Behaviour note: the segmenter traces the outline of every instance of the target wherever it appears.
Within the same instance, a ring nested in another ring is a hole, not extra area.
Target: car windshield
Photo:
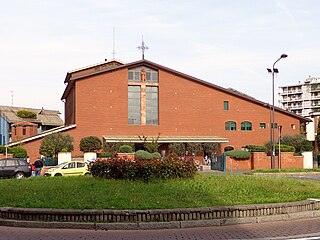
[[[68,163],[66,162],[64,162],[59,164],[55,166],[53,167],[55,168],[59,168]]]

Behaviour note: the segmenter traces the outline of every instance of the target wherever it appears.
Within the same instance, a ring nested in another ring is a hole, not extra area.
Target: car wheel
[[[17,179],[20,179],[25,177],[25,174],[22,172],[17,172],[15,175],[16,180]]]
[[[86,175],[85,176],[91,175],[92,174],[88,172],[84,174]]]
[[[62,176],[62,174],[58,173],[53,176]]]

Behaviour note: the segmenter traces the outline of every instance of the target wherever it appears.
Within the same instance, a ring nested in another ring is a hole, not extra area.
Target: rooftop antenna
[[[113,57],[113,61],[115,58],[115,53],[116,55],[115,48],[115,27],[113,27],[113,49],[112,53]]]
[[[147,45],[145,45],[143,38],[143,34],[142,37],[142,41],[141,46],[138,46],[138,49],[141,50],[142,54],[142,58],[144,61],[144,54],[145,50],[148,50],[149,49]]]
[[[11,97],[12,107],[14,105],[13,98],[13,91],[9,91],[11,92]]]

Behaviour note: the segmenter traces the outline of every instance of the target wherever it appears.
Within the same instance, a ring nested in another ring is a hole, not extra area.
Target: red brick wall
[[[120,69],[84,78],[75,82],[75,98],[72,97],[72,90],[67,98],[65,106],[66,124],[76,123],[77,127],[66,132],[73,136],[75,149],[72,155],[80,155],[79,146],[81,138],[92,135],[101,138],[105,135],[114,136],[159,136],[206,136],[216,136],[228,138],[230,142],[222,144],[222,149],[226,146],[231,146],[238,149],[248,144],[262,145],[270,139],[269,123],[270,119],[270,109],[232,95],[228,93],[197,82],[192,81],[167,71],[159,70],[159,126],[138,126],[128,125],[128,74],[127,69]],[[275,122],[283,126],[281,134],[299,134],[299,120],[282,113],[275,112]],[[235,121],[237,125],[237,131],[225,131],[225,121]],[[242,121],[250,121],[252,125],[252,131],[240,131]],[[223,110],[223,101],[229,101],[229,111]],[[41,140],[38,144],[32,143],[30,147],[35,151]],[[266,123],[267,129],[260,129],[260,123]],[[31,156],[37,156],[39,149]],[[292,124],[296,125],[296,129],[291,129]],[[72,111],[75,106],[75,113]]]
[[[282,152],[280,156],[281,163],[280,164],[280,168],[282,169],[299,168],[303,168],[303,156],[293,156],[293,153],[291,152]],[[278,166],[278,156],[276,156],[277,168]]]
[[[74,133],[75,145],[77,150],[81,138],[85,136],[94,135],[102,138],[103,135],[118,136],[136,135],[157,136],[160,132],[160,135],[193,136],[209,135],[229,138],[230,142],[222,144],[222,149],[226,146],[231,146],[238,149],[247,144],[251,144],[262,145],[270,139],[269,119],[270,115],[270,111],[268,107],[263,107],[248,101],[232,95],[192,81],[164,71],[159,71],[159,126],[129,126],[127,116],[128,83],[127,78],[127,69],[106,73],[79,80],[75,82],[76,94],[75,104],[76,112],[76,121],[77,127]],[[299,120],[284,114],[275,112],[275,119],[278,124],[283,126],[282,134],[295,134],[299,133]],[[225,131],[225,121],[235,121],[237,124],[237,131]],[[253,127],[252,131],[240,131],[242,121],[251,121]],[[229,101],[229,111],[223,110],[223,101]],[[260,129],[260,122],[267,123],[267,129]],[[291,124],[296,124],[296,130],[291,129]],[[68,98],[66,105],[68,105]]]
[[[252,159],[245,159],[241,160],[233,159],[228,156],[226,156],[226,170],[229,171],[245,171],[250,170],[252,169],[251,160]]]
[[[27,153],[30,158],[30,163],[32,163],[36,160],[40,158],[40,154],[39,151],[42,138],[38,139],[22,144],[23,147],[27,149]]]
[[[229,171],[243,171],[261,169],[271,169],[271,157],[266,154],[267,153],[261,152],[254,152],[256,153],[251,153],[251,158],[242,160],[232,159],[228,156],[226,156],[226,170]],[[281,158],[280,169],[284,169],[303,168],[303,156],[294,156],[292,152],[283,152],[282,151],[280,160]],[[278,168],[278,156],[276,156],[276,168]]]
[[[269,156],[264,152],[253,152],[252,154],[251,152],[252,165],[252,169],[271,169],[271,156]]]
[[[75,117],[74,105],[75,89],[73,88],[68,95],[66,100],[65,107],[65,125],[67,125],[74,124],[75,122],[74,116]]]
[[[24,125],[19,125],[12,127],[12,140],[13,142],[22,140],[22,139],[30,137],[38,134],[38,130],[37,125],[35,125],[31,124],[33,125],[28,125],[22,126]],[[23,134],[23,130],[25,127],[25,134]]]

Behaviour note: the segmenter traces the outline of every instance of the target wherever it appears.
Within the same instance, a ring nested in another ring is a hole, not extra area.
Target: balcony
[[[302,109],[302,105],[303,104],[299,105],[290,106],[291,110],[295,110]]]
[[[314,96],[311,96],[311,100],[319,100],[320,99],[320,95],[316,96],[312,95]]]
[[[292,91],[294,90],[290,91],[284,91],[279,93],[279,95],[289,95],[302,94],[303,93],[302,90],[297,91],[299,90]]]

